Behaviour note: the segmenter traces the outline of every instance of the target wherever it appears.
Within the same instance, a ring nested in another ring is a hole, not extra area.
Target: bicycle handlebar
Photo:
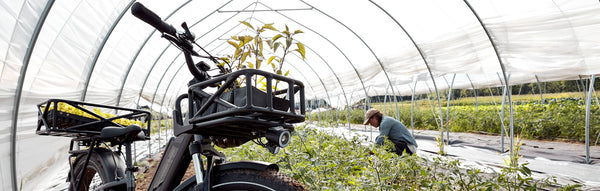
[[[140,3],[136,1],[133,5],[131,9],[133,15],[143,21],[152,26],[156,29],[163,33],[163,38],[167,39],[172,43],[177,46],[183,51],[186,62],[188,69],[193,76],[200,81],[203,81],[210,78],[207,72],[210,67],[203,62],[196,64],[201,67],[197,67],[192,58],[192,56],[200,56],[197,52],[193,50],[193,44],[194,38],[187,27],[185,23],[181,24],[185,31],[184,33],[178,33],[176,29],[171,25],[163,21],[160,17]],[[213,62],[217,63],[213,57],[210,57]]]
[[[132,14],[141,20],[149,24],[161,32],[169,34],[175,37],[177,32],[176,29],[169,24],[165,23],[160,17],[140,3],[136,2],[131,8]]]

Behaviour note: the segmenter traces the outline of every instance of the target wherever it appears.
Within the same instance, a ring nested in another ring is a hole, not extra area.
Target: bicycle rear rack
[[[38,123],[36,133],[40,135],[60,136],[85,138],[100,135],[102,128],[109,126],[116,126],[123,127],[125,126],[112,120],[123,119],[136,120],[145,122],[147,128],[142,131],[147,135],[149,135],[149,131],[151,114],[147,111],[103,105],[83,102],[59,99],[50,99],[37,105],[38,109]],[[106,118],[85,107],[96,108],[111,109],[125,114],[116,115],[113,117]],[[67,105],[80,110],[84,113],[95,118],[86,117],[58,110],[59,103]]]

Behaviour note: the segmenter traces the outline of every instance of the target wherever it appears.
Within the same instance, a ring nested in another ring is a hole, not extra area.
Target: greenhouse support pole
[[[436,96],[437,98],[440,115],[439,119],[440,121],[440,134],[442,141],[443,139],[443,127],[444,121],[441,103],[441,101],[435,78],[431,70],[430,65],[425,58],[423,51],[421,49],[414,40],[408,31],[392,16],[384,9],[380,6],[371,0],[369,0],[370,2],[376,6],[390,17],[403,31],[411,41],[417,50],[426,66],[430,76],[435,89]],[[441,148],[440,150],[444,151],[443,144],[440,144]],[[394,92],[393,89],[393,85],[392,88],[392,92]],[[387,78],[387,73],[385,73],[385,74]],[[388,76],[388,80],[389,82],[389,78]],[[397,105],[396,103],[396,107],[398,107]],[[383,65],[382,68],[383,70]],[[391,86],[391,81],[390,84]]]
[[[311,28],[306,26],[299,22],[291,18],[286,15],[279,12],[280,11],[275,11],[275,12],[284,17],[311,31],[319,36],[328,42],[338,50],[344,57],[349,63],[352,67],[357,76],[358,77],[362,87],[363,87],[363,91],[365,91],[365,95],[368,96],[364,83],[360,74],[352,62],[347,56],[337,45],[327,38],[321,34]],[[350,130],[350,114],[350,104],[348,100],[348,127]],[[309,50],[311,48],[307,46],[306,46]],[[317,54],[320,58],[321,56],[317,53]],[[266,7],[271,8],[263,4]],[[316,53],[316,51],[312,51],[314,52]]]
[[[367,96],[365,99],[364,113],[363,116],[366,116],[366,113],[367,111],[370,104],[370,97]],[[369,137],[371,141],[372,138],[372,132],[373,131],[369,130],[370,134]],[[364,126],[365,130],[366,130],[367,125]],[[369,86],[369,90],[370,88],[372,86]]]
[[[182,69],[185,64],[182,64],[174,74],[174,76],[169,82],[165,90],[165,93],[161,102],[161,108],[159,109],[160,119],[159,117],[158,132],[158,147],[160,150],[161,142],[161,125],[163,124],[161,120],[163,120],[163,113],[161,112],[164,107],[163,105],[164,103],[164,98],[166,97],[166,93],[172,82],[177,73]],[[153,107],[156,95],[158,92],[159,87],[163,80],[166,75],[167,72],[175,62],[175,60],[174,59],[164,72],[159,81],[156,87],[156,89],[153,95],[151,103],[150,110],[153,111]],[[165,129],[166,131],[166,127],[165,125]],[[165,133],[165,137],[166,139],[166,135]]]
[[[103,39],[103,40],[99,46],[92,61],[87,75],[85,80],[81,98],[82,103],[85,99],[87,94],[87,92],[91,79],[92,75],[96,65],[98,59],[105,46],[106,43],[119,22],[136,0],[131,0],[129,4],[125,7],[117,18],[113,23],[111,27]]]
[[[153,35],[157,30],[158,29],[153,29],[152,31],[146,38],[139,48],[128,66],[128,68],[125,73],[123,77],[122,83],[118,93],[116,102],[116,106],[119,106],[121,97],[124,89],[124,87],[129,75],[134,64],[142,50]],[[188,0],[181,5],[164,18],[163,20],[167,20],[175,13],[190,2],[192,0]],[[166,49],[162,52],[166,51]]]
[[[542,107],[543,109],[544,105],[544,102],[542,89],[539,79],[537,75],[535,75],[535,76],[537,83],[540,95],[540,99]]]
[[[580,74],[579,76],[579,80],[581,84],[583,95],[584,93],[584,98],[583,96],[584,100],[586,96],[587,96],[585,90],[586,86],[587,88],[586,84]]]
[[[338,124],[339,118],[339,112],[338,114],[339,109],[336,108],[335,115],[335,125],[337,128]],[[340,102],[340,96],[338,93],[337,104],[336,104],[339,108]]]
[[[415,97],[417,81],[415,79],[414,88],[412,89],[411,106],[411,128],[413,136],[414,136],[414,111],[415,101]]]
[[[369,97],[368,95],[365,95],[364,104],[364,106],[362,108],[364,111],[363,117],[365,115],[368,109]],[[369,92],[371,88],[371,85],[368,86],[366,91]],[[366,125],[364,125],[365,129],[366,132]]]
[[[510,116],[510,123],[509,123],[511,134],[511,146],[510,144],[511,150],[511,156],[513,156],[513,136],[514,124],[512,102],[512,98],[510,89],[509,82],[507,75],[507,71],[505,67],[505,64],[503,63],[498,50],[496,46],[496,44],[493,40],[491,32],[489,31],[475,10],[470,4],[467,0],[463,0],[465,3],[469,8],[480,24],[482,28],[486,34],[490,42],[495,53],[501,69],[504,78],[505,84],[504,84],[508,93],[509,110]]]
[[[440,134],[442,141],[443,139],[443,115],[440,96],[439,97],[439,93],[436,82],[428,62],[424,55],[423,51],[421,49],[414,40],[408,31],[392,16],[384,9],[376,3],[371,0],[369,0],[370,2],[376,6],[390,17],[404,32],[411,41],[417,50],[426,66],[430,76],[435,89],[437,99],[439,108],[440,116],[439,120],[440,120]],[[440,144],[441,148],[440,150],[444,151],[443,144]],[[385,72],[386,76],[387,78],[387,72],[386,74]],[[392,92],[393,90],[393,85],[392,87]],[[398,107],[397,105],[396,103],[396,107]],[[389,82],[389,77],[388,80]]]
[[[318,122],[321,122],[322,121],[321,116],[320,107],[320,103],[321,101],[320,100],[315,97],[317,96],[313,97],[315,98],[315,101],[317,101],[316,109],[318,110],[317,115]]]
[[[450,102],[452,97],[452,93],[453,85],[455,80],[456,74],[454,74],[451,82],[449,91],[448,96],[446,118],[446,133],[447,137],[446,137],[448,142],[446,143],[449,144],[450,144],[449,131],[450,121],[449,116],[450,106]]]
[[[306,103],[304,103],[308,106],[310,106],[311,110],[312,113],[312,105],[310,104],[309,103],[310,100],[305,100]],[[309,118],[309,123],[312,123],[312,117],[311,113],[307,113],[307,114]]]
[[[147,156],[149,158],[151,158],[152,157],[151,152],[152,154],[151,149],[151,140],[148,140],[148,152],[149,152]],[[149,135],[151,138],[152,127],[149,127]]]
[[[160,109],[159,107],[159,117],[158,121],[159,119],[158,130],[158,137],[157,154],[159,150],[160,150],[161,146],[161,134],[164,117],[164,114],[162,112],[162,105]]]
[[[589,146],[590,122],[590,111],[592,95],[592,92],[594,88],[595,74],[591,77],[589,84],[589,89],[586,100],[586,108],[585,127],[585,136],[586,156],[586,163],[590,165],[590,150]]]
[[[518,95],[520,96],[522,91],[523,84],[520,84],[519,87]]]
[[[347,119],[348,125],[348,130],[352,129],[351,128],[350,122],[351,124],[350,116],[351,118],[350,110],[351,108],[349,104],[348,107],[348,112],[347,116],[348,115]],[[354,91],[352,91],[350,96],[350,100],[352,100]],[[364,92],[364,89],[363,90]]]
[[[165,88],[165,93],[163,94],[163,98],[160,105],[163,106],[160,108],[163,108],[167,110],[166,112],[167,114],[167,120],[168,118],[168,105],[166,108],[164,107],[165,103],[165,99],[167,96],[168,91],[170,88],[172,84],[172,83],[177,75],[180,71],[183,65],[184,65],[183,63],[175,73],[169,82],[166,89]],[[169,122],[165,123],[167,124],[165,128],[165,141],[168,141],[168,127],[170,127],[171,123],[167,123]],[[167,144],[167,142],[164,143]],[[165,72],[166,74],[166,71]]]
[[[466,74],[467,77],[469,81],[474,92],[475,101],[476,105],[476,111],[478,111],[478,103],[477,94],[477,90],[476,90],[474,85],[468,74]]]
[[[368,96],[366,96],[365,99],[364,113],[363,116],[365,116],[367,112],[368,108],[370,104],[370,97]],[[369,130],[370,133],[369,140],[372,140],[372,132],[373,131]],[[371,84],[368,88],[367,92],[370,91],[371,87]],[[366,132],[366,129],[367,125],[364,125],[364,128]]]
[[[490,96],[492,97],[492,101],[494,102],[495,109],[496,109],[500,119],[503,121],[503,112],[501,113],[497,107],[498,106],[495,100],[495,98],[492,90],[489,86],[488,89],[489,93],[490,91]],[[503,138],[505,130],[504,124],[503,122],[499,125],[501,125],[501,134],[502,138],[501,142],[502,144],[500,153],[503,153],[504,151],[504,147],[503,143],[504,139]]]
[[[580,91],[582,91],[580,87],[581,83],[580,85],[580,81],[576,83],[577,87],[578,91],[577,89],[578,93]],[[581,81],[581,78],[579,75],[580,79]],[[585,89],[584,87],[583,89]],[[585,94],[585,93],[584,92],[584,94]]]
[[[598,105],[600,108],[600,102],[598,100],[596,93],[595,89],[593,88],[592,88],[593,94],[596,95],[596,96],[593,97],[595,98]],[[600,131],[597,136],[597,138],[595,142],[595,146],[597,146],[598,141],[600,137]],[[594,85],[594,83],[592,83],[592,87]]]
[[[505,119],[504,118],[506,97],[507,92],[505,87],[502,96],[501,110],[500,114],[501,124],[501,153],[504,153],[505,149],[504,147],[505,133],[506,133],[504,123]]]
[[[329,113],[326,109],[326,105],[325,101],[321,101],[319,102],[321,107],[323,107],[323,121],[321,122],[327,122],[328,120],[328,113]]]
[[[437,123],[440,133],[440,140],[444,140],[443,134],[444,130],[443,128],[444,126],[443,114],[441,105],[441,101],[437,88],[437,86],[434,86],[439,107],[439,115],[440,113],[439,122],[437,119],[436,122]],[[428,96],[428,100],[431,106],[432,115],[433,113],[435,116],[435,102],[430,99],[429,98],[431,94],[433,94],[430,86],[426,83],[429,93]],[[440,151],[444,151],[444,144],[440,144]]]
[[[19,187],[18,185],[16,173],[16,140],[18,115],[22,93],[23,86],[25,79],[29,62],[34,49],[41,30],[50,11],[55,1],[56,0],[49,0],[40,15],[40,17],[34,29],[25,54],[21,68],[15,94],[15,98],[13,106],[11,126],[10,133],[10,159],[11,185],[13,191],[17,191]]]
[[[155,96],[162,81],[163,80],[166,73],[171,67],[180,54],[178,54],[168,66],[157,84],[156,89],[150,102],[150,112],[153,112],[153,108],[155,99]],[[154,68],[154,67],[158,61],[158,58],[154,63],[150,70],[147,74],[143,84],[140,90],[138,99],[137,103],[139,104],[141,98],[143,93],[144,88],[149,77]],[[148,148],[149,152],[148,157],[152,156],[151,146],[151,142],[149,139],[148,144]],[[160,147],[160,124],[158,124],[158,143]],[[165,48],[161,54],[162,55],[166,50]],[[153,128],[150,128],[150,137],[151,135],[151,129]],[[160,122],[160,117],[159,120]]]
[[[400,102],[401,102],[400,104],[400,108],[395,108],[397,109],[396,112],[396,117],[399,121],[401,119],[400,114],[401,110],[399,109],[402,108],[403,110],[403,105],[401,96],[399,93],[400,99],[401,97]],[[395,95],[393,95],[395,103],[397,104],[398,102],[397,96]]]
[[[315,92],[314,88],[313,87],[310,83],[307,83],[308,87],[313,91],[311,92]],[[312,106],[313,105],[309,105],[309,100],[307,99],[305,100],[306,106],[310,106],[311,108],[311,112],[312,110]],[[308,81],[308,77],[307,79],[306,76],[301,72],[298,73],[307,81]],[[309,122],[312,123],[312,118],[310,113],[305,114],[308,115],[309,119]],[[294,65],[290,65],[290,66],[299,71]],[[320,79],[320,78],[318,75],[317,77]],[[312,103],[312,100],[311,103],[313,104],[315,103]]]
[[[328,17],[334,21],[341,25],[356,36],[371,53],[376,60],[385,76],[387,80],[387,81],[391,88],[393,93],[395,94],[394,88],[387,71],[382,62],[369,45],[364,40],[364,39],[353,30],[342,22],[338,20],[332,16],[324,12],[308,3],[303,0],[299,1],[303,3],[322,14]],[[396,102],[396,109],[398,109],[398,105]],[[434,80],[434,85],[435,83],[435,79],[431,79]]]
[[[403,108],[403,104],[402,95],[401,96],[400,92],[397,93],[399,93],[397,97],[396,95],[393,95],[395,103],[396,103],[396,106],[398,103],[398,96],[400,97],[400,108]],[[396,110],[397,108],[396,115],[397,119],[399,120],[401,119],[400,114],[401,114],[401,110],[397,107]]]
[[[502,100],[500,116],[501,120],[501,153],[505,152],[504,151],[504,134],[509,132],[506,132],[506,128],[504,124],[505,119],[504,112],[505,114],[505,109],[506,97],[508,93],[508,89],[505,87],[504,86],[503,91]],[[510,76],[510,74],[508,77],[509,80]],[[512,141],[511,139],[511,143],[512,145]],[[511,149],[512,151],[512,147],[511,145]],[[492,93],[491,90],[490,93]]]
[[[349,101],[346,95],[346,92],[342,84],[340,79],[337,74],[331,66],[319,53],[315,51],[311,48],[310,47],[305,45],[306,48],[310,50],[318,56],[325,64],[333,74],[335,77],[342,91],[342,95],[344,96],[346,103],[347,106],[349,106]],[[306,65],[314,72],[323,84],[324,88],[326,91],[327,96],[330,102],[331,103],[332,103],[328,92],[325,86],[320,77],[312,67],[310,64],[309,64],[304,60],[303,60]],[[348,115],[350,114],[349,107],[348,108]],[[339,102],[339,94],[338,96],[338,104]],[[337,109],[336,111],[336,118],[337,116]],[[299,57],[300,58],[298,55],[294,54],[295,55]],[[332,115],[332,119],[333,121],[333,117]],[[337,122],[336,120],[336,124],[337,126]]]
[[[597,138],[595,142],[595,146],[597,146],[598,141],[600,137],[600,131],[597,136]]]
[[[313,72],[317,77],[321,83],[325,92],[327,99],[331,104],[331,99],[328,91],[323,80],[318,74],[314,68],[309,64],[304,61],[306,64]],[[338,78],[338,82],[340,85],[341,88],[341,83],[339,80],[339,79],[335,73],[334,72],[334,76],[335,76],[337,80]],[[329,68],[333,71],[333,70],[326,61],[324,61]],[[327,111],[325,111],[325,120],[327,120]],[[319,110],[319,121],[321,121],[320,113],[322,113]],[[290,66],[295,67],[293,68],[297,68],[292,65],[291,63]],[[342,87],[342,92],[344,92],[343,88]],[[319,105],[321,101],[319,99]],[[304,75],[303,76],[304,78]]]
[[[592,92],[594,99],[595,99],[598,106],[600,107],[600,101],[598,99],[597,94],[594,88],[593,90],[593,94]]]
[[[387,87],[386,85],[386,90],[384,98],[384,103],[383,107],[384,109],[383,108],[384,112],[382,113],[386,113],[387,108],[386,107],[387,99],[389,84]]]

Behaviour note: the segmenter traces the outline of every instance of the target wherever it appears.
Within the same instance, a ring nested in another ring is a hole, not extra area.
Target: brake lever
[[[200,56],[197,52],[193,50],[194,36],[189,30],[186,23],[185,22],[181,24],[185,31],[183,33],[177,32],[176,36],[167,33],[163,33],[161,37],[162,37],[173,43],[173,44],[177,46],[183,51],[190,53],[190,55],[195,56]]]
[[[192,33],[190,31],[188,27],[186,22],[183,22],[181,25],[184,30],[184,37],[188,40],[193,42],[195,39],[195,35]]]
[[[221,72],[221,73],[225,73],[225,69],[223,66],[219,65],[219,63],[216,57],[213,56],[202,47],[195,42],[195,35],[191,32],[190,31],[188,26],[186,22],[183,22],[181,25],[185,32],[183,33],[184,39],[185,37],[188,41],[185,42],[190,42],[195,44],[203,51],[209,55],[208,58],[209,59],[216,64]],[[194,51],[193,50],[192,55],[199,56],[201,56],[199,54]]]

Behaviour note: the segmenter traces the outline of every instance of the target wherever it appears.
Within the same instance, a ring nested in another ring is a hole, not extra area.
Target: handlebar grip
[[[166,33],[175,36],[176,34],[176,29],[169,24],[165,23],[160,17],[140,3],[136,2],[137,3],[134,3],[131,9],[132,14],[141,20],[147,23],[163,33]]]

